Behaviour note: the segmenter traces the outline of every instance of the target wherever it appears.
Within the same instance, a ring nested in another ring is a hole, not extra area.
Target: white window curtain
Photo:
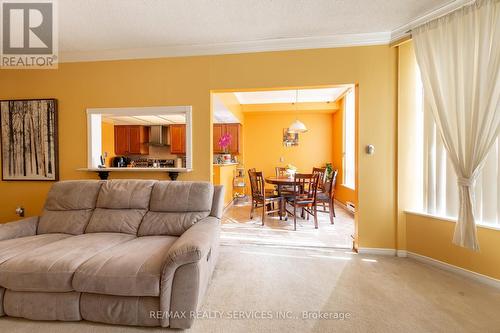
[[[458,218],[453,239],[454,244],[477,251],[479,250],[474,212],[474,185],[489,152],[500,132],[500,0],[478,0],[472,4],[464,7],[450,14],[416,28],[412,32],[417,61],[421,71],[425,101],[434,118],[437,130],[457,178],[459,203]]]
[[[344,112],[344,164],[344,174],[343,185],[354,190],[355,186],[355,102],[354,89],[351,89],[346,95],[345,99]]]
[[[423,209],[427,214],[457,219],[459,211],[459,200],[457,178],[443,142],[438,132],[432,115],[427,111],[424,116],[423,141],[423,171],[424,184],[423,193]],[[497,139],[487,156],[482,170],[477,179],[474,190],[475,201],[474,214],[477,222],[487,226],[500,227],[500,139]]]

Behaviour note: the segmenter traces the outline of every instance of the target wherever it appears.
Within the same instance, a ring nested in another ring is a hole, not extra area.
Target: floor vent
[[[355,212],[355,207],[354,203],[348,201],[347,203],[346,201],[346,206],[347,210],[354,214]]]

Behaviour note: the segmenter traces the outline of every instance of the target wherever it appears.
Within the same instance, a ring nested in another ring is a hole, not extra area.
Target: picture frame
[[[283,145],[286,147],[298,146],[299,144],[299,134],[297,133],[290,133],[288,128],[284,128],[283,131]]]
[[[58,104],[56,99],[49,98],[47,99],[30,99],[0,100],[0,140],[2,168],[2,181],[59,181],[58,130]]]

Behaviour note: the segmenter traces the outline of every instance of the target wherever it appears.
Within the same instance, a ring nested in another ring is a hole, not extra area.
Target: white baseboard
[[[500,289],[500,280],[472,271],[450,264],[422,255],[408,251],[407,254],[408,258],[411,258],[415,260],[447,271],[469,278],[488,285]]]
[[[383,255],[394,256],[396,255],[396,251],[395,249],[385,248],[358,248],[358,253],[363,254]]]
[[[396,253],[397,257],[403,257],[403,258],[408,256],[407,253],[409,253],[405,250],[397,250]]]
[[[475,272],[450,264],[440,261],[436,259],[405,250],[399,250],[387,248],[359,248],[357,253],[361,254],[384,255],[389,256],[406,257],[411,258],[422,263],[426,264],[451,272],[471,279],[488,285],[500,289],[500,280]]]
[[[399,250],[388,248],[358,248],[358,253],[362,254],[383,255],[392,256],[403,257],[407,257],[407,251],[405,250]]]

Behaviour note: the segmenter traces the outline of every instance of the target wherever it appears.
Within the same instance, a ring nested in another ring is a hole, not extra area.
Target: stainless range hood
[[[149,145],[158,146],[165,146],[170,145],[169,127],[167,126],[158,125],[154,125],[150,127]]]

